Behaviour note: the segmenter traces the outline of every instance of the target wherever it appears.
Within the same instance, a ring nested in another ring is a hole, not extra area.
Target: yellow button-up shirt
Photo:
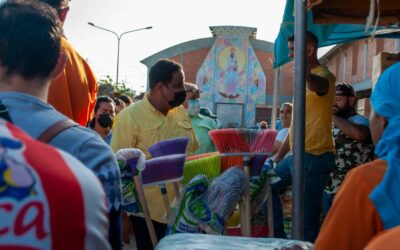
[[[190,157],[198,148],[197,140],[192,127],[191,121],[184,107],[180,106],[171,110],[165,115],[154,108],[148,100],[148,94],[146,94],[142,100],[126,108],[119,113],[118,121],[113,130],[113,134],[111,142],[111,146],[114,151],[125,148],[137,148],[141,150],[145,153],[147,159],[152,157],[148,152],[148,148],[155,143],[172,138],[183,137],[188,137],[189,141],[186,153]],[[164,219],[165,212],[160,191],[158,187],[145,187],[145,195],[149,208],[152,219],[162,223],[166,223]],[[168,196],[171,202],[175,196],[171,185],[167,185]]]

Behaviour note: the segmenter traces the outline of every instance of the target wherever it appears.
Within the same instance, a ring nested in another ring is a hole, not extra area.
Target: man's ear
[[[357,98],[353,96],[349,97],[349,98],[351,106],[355,106],[356,104]]]
[[[51,79],[54,80],[58,78],[63,73],[65,65],[66,65],[67,61],[68,60],[66,55],[64,54],[66,53],[61,53],[57,61],[57,65],[56,66],[52,72],[51,75]]]
[[[315,47],[311,45],[307,45],[307,56],[309,57],[313,55],[315,51]]]
[[[64,8],[60,10],[59,11],[58,16],[59,14],[59,18],[62,23],[64,23],[67,17],[67,15],[69,11],[69,7],[65,7],[67,8]]]

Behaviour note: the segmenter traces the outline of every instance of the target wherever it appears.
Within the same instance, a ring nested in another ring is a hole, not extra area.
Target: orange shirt
[[[343,250],[347,249],[352,250],[363,249],[373,237],[384,230],[383,223],[373,203],[369,198],[370,193],[383,179],[387,166],[387,162],[379,159],[374,161],[353,169],[349,172],[335,197],[333,204],[322,226],[321,230],[315,243],[314,250],[323,249],[321,250],[338,249]]]
[[[366,250],[382,250],[380,249],[388,250],[398,250],[400,246],[400,226],[398,226],[394,228],[383,232],[376,237],[369,243],[365,249]]]
[[[67,57],[67,61],[63,73],[57,79],[53,80],[49,88],[48,101],[55,109],[73,120],[83,126],[92,118],[92,112],[94,108],[96,100],[96,96],[98,88],[96,79],[92,71],[87,63],[77,52],[65,38],[61,38],[61,50]]]

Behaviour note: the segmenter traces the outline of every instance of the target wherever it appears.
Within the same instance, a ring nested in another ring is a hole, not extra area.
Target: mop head
[[[185,137],[181,137],[183,138],[176,138],[159,142],[154,144],[148,148],[149,153],[154,157],[158,157],[163,156],[174,154],[185,154],[189,139]]]
[[[220,175],[221,169],[221,157],[218,155],[212,155],[207,157],[191,160],[188,159],[185,163],[184,167],[182,184],[184,184],[188,183],[191,179],[197,175],[202,174],[206,176],[208,177],[206,178],[212,179]]]
[[[122,195],[122,210],[128,212],[137,214],[142,212],[142,208],[139,201],[136,191],[135,185],[133,181],[133,176],[144,170],[145,164],[145,155],[141,150],[137,149],[121,149],[116,152],[116,157],[121,173]]]
[[[173,217],[166,234],[181,233],[196,233],[205,232],[209,234],[217,234],[222,235],[224,231],[224,226],[226,221],[231,215],[238,202],[243,196],[246,190],[245,185],[246,179],[243,171],[236,167],[232,167],[226,171],[220,176],[214,179],[210,185],[207,177],[203,175],[199,175],[193,178],[184,188],[182,198],[178,205],[178,209]]]

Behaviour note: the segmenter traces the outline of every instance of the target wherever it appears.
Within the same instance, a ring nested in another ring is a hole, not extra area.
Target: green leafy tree
[[[98,81],[98,96],[102,96],[106,95],[111,97],[113,98],[120,95],[127,95],[133,98],[135,97],[137,93],[136,90],[134,90],[126,86],[127,85],[123,82],[119,83],[118,84],[113,82],[115,81],[108,75],[106,77]]]

